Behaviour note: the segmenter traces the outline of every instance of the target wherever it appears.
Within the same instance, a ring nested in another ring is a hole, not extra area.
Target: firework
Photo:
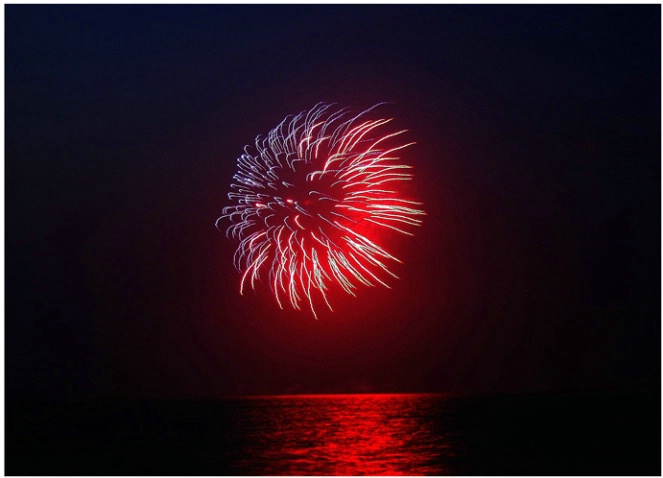
[[[376,106],[357,114],[322,103],[309,110],[286,118],[265,136],[257,136],[254,147],[247,146],[237,162],[238,169],[228,197],[234,204],[224,208],[222,217],[231,220],[226,234],[239,242],[234,258],[235,267],[241,272],[240,294],[249,286],[254,289],[260,282],[267,283],[280,308],[287,304],[299,311],[304,304],[317,319],[316,304],[324,304],[332,311],[330,292],[337,288],[354,297],[359,284],[371,287],[379,284],[388,288],[388,277],[398,278],[389,268],[389,263],[400,261],[382,246],[383,233],[389,231],[411,235],[410,228],[421,225],[421,203],[402,197],[403,182],[411,179],[410,166],[402,163],[399,157],[400,152],[415,143],[404,143],[399,139],[407,130],[387,131],[391,119],[372,119]]]

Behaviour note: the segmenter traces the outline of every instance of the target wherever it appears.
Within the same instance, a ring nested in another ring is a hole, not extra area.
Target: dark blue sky
[[[197,396],[294,391],[512,391],[650,387],[660,386],[660,6],[123,6],[6,6],[6,375],[8,396]],[[237,157],[254,137],[274,127],[285,115],[309,108],[319,101],[335,101],[358,109],[390,100],[389,113],[410,130],[418,144],[412,154],[417,186],[429,215],[422,231],[401,252],[406,262],[394,291],[371,291],[333,319],[321,322],[280,313],[266,297],[238,296],[231,244],[212,226],[223,208]]]

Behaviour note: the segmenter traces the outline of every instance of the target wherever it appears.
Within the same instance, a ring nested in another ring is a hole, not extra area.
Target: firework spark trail
[[[231,221],[226,234],[240,242],[234,256],[235,267],[241,272],[240,293],[244,292],[247,282],[255,290],[256,282],[265,278],[279,306],[283,309],[285,302],[298,311],[304,302],[317,319],[315,303],[320,300],[332,311],[329,296],[331,285],[337,285],[346,293],[354,296],[358,284],[372,287],[378,284],[388,287],[384,274],[397,278],[385,263],[399,260],[377,243],[383,229],[411,235],[408,227],[421,225],[421,203],[400,197],[399,185],[412,178],[409,166],[400,162],[398,152],[415,143],[393,144],[406,130],[379,134],[392,119],[368,119],[378,105],[353,116],[346,108],[334,111],[332,105],[320,103],[308,111],[286,118],[265,136],[257,136],[254,151],[247,146],[237,162],[238,168],[228,197],[234,204],[225,208],[217,223],[225,217]]]

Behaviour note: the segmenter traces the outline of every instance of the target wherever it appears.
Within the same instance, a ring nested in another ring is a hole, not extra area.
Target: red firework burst
[[[335,110],[329,105],[320,103],[308,111],[286,118],[265,137],[257,136],[254,150],[247,147],[238,160],[238,169],[228,197],[235,204],[224,208],[222,217],[232,221],[226,235],[240,241],[233,262],[241,273],[240,294],[249,283],[254,290],[258,281],[266,280],[280,308],[287,302],[297,311],[305,301],[316,319],[315,303],[321,300],[333,311],[329,298],[330,287],[335,285],[354,297],[358,284],[373,286],[380,284],[387,287],[386,276],[397,278],[386,265],[391,261],[401,262],[380,245],[381,230],[387,229],[410,235],[409,227],[421,225],[421,203],[401,197],[401,184],[411,179],[410,166],[402,163],[398,155],[400,151],[414,143],[401,144],[397,139],[408,130],[382,133],[391,119],[369,119],[375,107],[353,115],[347,109]]]

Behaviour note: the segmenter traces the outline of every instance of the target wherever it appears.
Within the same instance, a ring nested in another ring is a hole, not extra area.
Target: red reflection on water
[[[242,464],[247,470],[257,474],[282,475],[439,475],[449,473],[448,460],[454,456],[451,439],[433,425],[439,416],[441,399],[423,395],[308,395],[310,396],[268,397],[257,400],[250,424],[255,440],[246,452],[250,455]]]

